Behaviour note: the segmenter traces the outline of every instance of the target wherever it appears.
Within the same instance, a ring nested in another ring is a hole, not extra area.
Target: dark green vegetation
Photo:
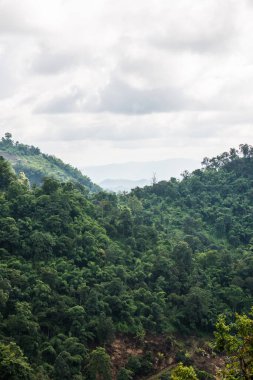
[[[0,160],[0,333],[1,338],[0,379],[85,379],[110,379],[110,358],[106,352],[112,352],[111,344],[114,337],[127,338],[144,345],[151,336],[173,337],[179,335],[211,334],[219,313],[248,312],[253,302],[253,147],[242,145],[239,153],[234,149],[212,160],[204,159],[204,169],[184,174],[181,182],[173,178],[168,182],[163,181],[141,189],[137,188],[129,194],[118,196],[103,192],[91,194],[79,184],[59,182],[51,178],[46,178],[41,187],[30,188],[24,176],[16,177],[5,160]],[[132,355],[124,362],[116,364],[118,380],[148,376],[166,353],[160,352],[157,357],[145,350],[141,356]],[[187,364],[187,354],[178,352],[178,361]],[[12,360],[8,365],[8,351]]]
[[[44,177],[51,176],[61,181],[71,181],[76,182],[86,187],[90,191],[97,192],[101,189],[96,185],[92,183],[88,177],[84,175],[77,169],[68,164],[66,164],[58,158],[42,153],[39,148],[23,144],[18,142],[14,142],[10,133],[6,133],[0,142],[0,156],[2,156],[11,163],[16,173],[24,172],[31,184],[35,184],[40,185],[42,182]]]

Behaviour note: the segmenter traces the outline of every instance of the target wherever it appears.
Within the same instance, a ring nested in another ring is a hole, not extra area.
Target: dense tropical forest
[[[243,143],[238,150],[233,149],[214,158],[203,160],[203,168],[190,173],[184,171],[181,181],[171,177],[170,181],[153,182],[151,186],[133,189],[130,193],[120,194],[96,192],[76,181],[59,181],[48,172],[41,185],[31,185],[25,173],[16,173],[4,158],[0,158],[0,360],[0,379],[82,380],[108,379],[128,380],[148,377],[170,366],[172,373],[162,372],[157,379],[214,379],[215,372],[226,363],[220,352],[239,352],[242,330],[253,343],[253,321],[249,315],[253,299],[253,147]],[[251,379],[253,374],[252,358],[242,361],[237,358],[235,372],[227,372],[223,379]],[[216,330],[216,344],[210,344],[214,330]],[[246,362],[248,372],[244,374],[240,364]],[[24,145],[10,143],[12,150]],[[233,328],[239,335],[237,347]],[[2,141],[1,150],[6,144],[7,136]]]

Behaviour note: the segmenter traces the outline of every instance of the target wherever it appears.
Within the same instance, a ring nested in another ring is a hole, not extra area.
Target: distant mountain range
[[[72,181],[77,182],[87,187],[90,191],[95,192],[99,191],[101,187],[106,190],[117,192],[122,191],[129,191],[136,187],[143,187],[151,184],[154,177],[156,181],[167,180],[173,177],[179,178],[181,173],[185,170],[192,171],[199,167],[199,162],[195,160],[183,158],[174,158],[170,159],[144,162],[130,162],[96,166],[88,166],[79,170],[53,156],[42,153],[39,148],[13,141],[11,134],[6,134],[0,141],[0,156],[2,156],[10,162],[17,173],[24,172],[31,183],[40,184],[45,176],[51,176],[63,182],[68,181]]]
[[[116,179],[107,179],[99,183],[99,184],[103,189],[116,192],[125,191],[129,191],[134,188],[139,187],[143,187],[151,184],[151,181],[149,180],[144,179],[138,180]]]
[[[167,180],[173,177],[179,178],[181,173],[185,170],[192,171],[198,168],[200,164],[197,160],[182,158],[173,158],[171,159],[143,162],[130,162],[97,166],[88,166],[80,169],[84,172],[95,182],[100,184],[100,186],[106,189],[117,191],[129,190],[137,186],[142,187],[151,183],[154,176],[155,176],[157,181]]]

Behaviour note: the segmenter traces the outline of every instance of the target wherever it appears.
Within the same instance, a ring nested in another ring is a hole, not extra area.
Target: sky
[[[179,157],[201,160],[205,156],[211,157],[241,143],[253,143],[253,0],[80,0],[0,0],[0,133],[12,132],[14,140],[40,147],[42,151],[55,155],[77,167],[132,161],[148,161]]]

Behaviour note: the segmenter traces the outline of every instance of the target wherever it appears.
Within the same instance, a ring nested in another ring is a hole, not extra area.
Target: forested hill
[[[53,156],[42,153],[39,148],[23,144],[18,142],[13,142],[11,133],[6,133],[0,142],[0,156],[2,156],[10,162],[17,174],[24,172],[31,184],[41,184],[44,177],[51,176],[63,182],[70,181],[77,182],[86,187],[92,192],[96,192],[100,190],[99,186],[91,182],[91,180],[77,169],[68,164],[66,164],[60,159]]]
[[[253,302],[253,149],[246,144],[212,159],[203,159],[204,167],[190,174],[185,172],[182,180],[163,181],[141,189],[137,188],[128,194],[118,195],[102,192],[87,196],[86,190],[75,183],[63,183],[47,177],[40,187],[30,188],[24,176],[16,177],[6,160],[0,159],[0,361],[2,379],[48,379],[57,380],[98,379],[109,380],[111,375],[119,380],[127,380],[145,377],[172,363],[181,362],[194,365],[199,379],[212,379],[216,366],[208,367],[216,355],[195,343],[190,350],[184,344],[191,335],[209,340],[219,313],[249,312]],[[195,361],[202,354],[209,359]]]
[[[142,189],[138,188],[133,190],[129,198],[134,196],[141,201],[144,208],[150,215],[155,230],[161,231],[172,239],[187,236],[187,241],[192,250],[203,249],[206,241],[210,239],[218,246],[222,244],[228,247],[238,247],[242,244],[249,244],[252,237],[253,225],[252,210],[253,200],[253,148],[243,143],[239,151],[232,149],[212,159],[204,158],[202,163],[203,169],[196,170],[191,173],[185,171],[182,175],[183,179],[179,181],[172,177],[169,182],[163,181]]]

